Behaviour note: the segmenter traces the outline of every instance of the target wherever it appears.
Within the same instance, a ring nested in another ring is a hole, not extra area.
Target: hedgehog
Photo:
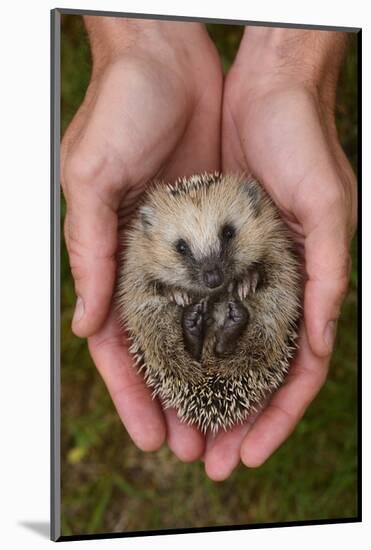
[[[149,188],[125,232],[117,279],[116,304],[119,319],[127,334],[135,367],[141,372],[154,397],[158,396],[164,408],[174,407],[180,420],[195,426],[204,433],[230,429],[234,424],[242,422],[260,407],[283,382],[296,348],[302,301],[301,267],[294,242],[276,207],[260,183],[252,177],[207,173],[179,179],[173,184],[155,183]]]

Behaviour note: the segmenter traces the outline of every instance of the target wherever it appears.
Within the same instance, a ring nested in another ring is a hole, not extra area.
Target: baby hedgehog
[[[251,178],[214,174],[205,174],[180,179],[173,185],[157,184],[150,189],[125,235],[124,251],[121,258],[118,278],[117,305],[120,319],[126,328],[137,367],[143,371],[146,383],[160,399],[164,407],[175,407],[180,420],[197,425],[202,431],[227,429],[237,422],[241,422],[263,402],[283,381],[296,346],[297,329],[301,310],[301,288],[300,265],[294,251],[293,243],[277,209],[258,182]]]

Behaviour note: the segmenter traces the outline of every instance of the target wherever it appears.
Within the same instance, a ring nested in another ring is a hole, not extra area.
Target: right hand
[[[337,73],[340,68],[346,42],[343,33],[247,27],[234,63],[226,79],[223,97],[223,171],[251,173],[260,180],[280,211],[283,220],[287,223],[302,255],[305,269],[304,313],[297,353],[285,383],[259,412],[228,432],[220,432],[208,442],[205,458],[206,471],[211,478],[221,480],[229,476],[240,461],[249,467],[260,467],[289,436],[326,380],[335,333],[336,321],[347,288],[350,264],[349,248],[356,222],[356,180],[351,167],[341,147],[335,125],[335,105]]]
[[[134,371],[126,345],[111,306],[116,270],[116,256],[118,241],[118,209],[128,216],[150,179],[157,178],[171,181],[180,176],[220,169],[220,120],[222,85],[222,73],[217,53],[203,26],[197,23],[139,21],[134,28],[125,20],[121,20],[123,34],[128,37],[124,48],[119,47],[104,51],[104,45],[100,44],[101,58],[93,58],[93,72],[84,100],[64,136],[61,149],[61,181],[67,205],[65,224],[65,238],[78,299],[72,326],[76,335],[88,338],[91,355],[106,384],[120,416],[133,440],[142,450],[154,450],[161,446],[167,434],[168,444],[181,460],[193,460],[201,456],[204,448],[204,439],[198,431],[179,422],[173,410],[162,412],[157,401],[153,401],[141,377]]]

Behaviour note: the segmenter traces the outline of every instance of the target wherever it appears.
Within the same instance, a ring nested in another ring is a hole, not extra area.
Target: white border
[[[2,135],[0,240],[1,244],[1,374],[1,430],[0,507],[1,541],[5,548],[38,548],[54,543],[24,525],[28,522],[46,524],[49,519],[49,373],[50,357],[49,334],[49,262],[49,192],[50,170],[49,152],[50,28],[50,9],[57,7],[196,16],[246,20],[363,27],[363,98],[371,97],[370,80],[370,18],[366,13],[367,2],[354,0],[350,3],[276,1],[240,2],[229,0],[225,3],[186,1],[143,1],[85,0],[54,3],[49,1],[28,2],[23,0],[14,5],[2,5],[1,58],[1,119],[0,130]],[[70,543],[76,546],[123,545],[127,548],[170,548],[175,544],[180,548],[226,545],[240,547],[247,544],[260,548],[309,548],[331,544],[338,549],[348,549],[355,544],[361,548],[365,548],[366,532],[370,535],[369,519],[370,501],[370,479],[366,465],[364,472],[364,524],[356,524],[165,536]],[[368,158],[370,150],[370,109],[365,101],[363,106],[364,194],[364,211],[369,203],[370,194],[367,184],[370,178]],[[370,400],[364,395],[364,465],[370,462],[369,428]],[[367,244],[371,219],[364,214],[363,242]],[[364,281],[370,280],[370,261],[364,252]],[[364,312],[369,311],[370,293],[366,285],[364,291]],[[364,368],[363,388],[371,387],[369,369]],[[364,365],[370,364],[370,354],[364,345]],[[364,318],[365,343],[371,339]]]

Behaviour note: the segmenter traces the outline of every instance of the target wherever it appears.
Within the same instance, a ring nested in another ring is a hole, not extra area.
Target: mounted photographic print
[[[358,120],[360,29],[286,25],[269,22],[227,21],[59,9],[52,11],[52,161],[53,250],[52,465],[52,539],[63,540],[361,521],[360,477],[357,438],[359,419],[357,241],[359,141]]]

